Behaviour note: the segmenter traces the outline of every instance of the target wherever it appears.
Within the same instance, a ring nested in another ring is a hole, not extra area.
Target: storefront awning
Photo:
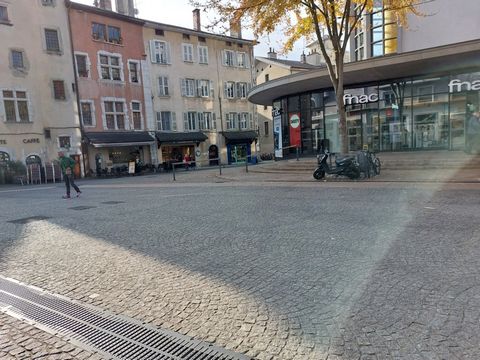
[[[148,132],[140,131],[120,131],[116,132],[95,132],[85,133],[85,136],[90,144],[97,148],[104,147],[112,147],[135,146],[149,145],[153,144],[155,140]]]
[[[196,132],[156,132],[156,137],[159,143],[164,144],[182,144],[203,142],[209,138],[203,133],[198,131]]]
[[[252,143],[256,138],[257,140],[257,132],[255,131],[226,131],[220,133],[225,137],[226,141],[226,143],[230,144],[241,143]]]

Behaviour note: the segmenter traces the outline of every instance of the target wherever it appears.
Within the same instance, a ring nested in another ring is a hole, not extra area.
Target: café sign
[[[23,143],[25,144],[36,143],[40,143],[40,139],[38,138],[33,138],[29,139],[23,139]]]

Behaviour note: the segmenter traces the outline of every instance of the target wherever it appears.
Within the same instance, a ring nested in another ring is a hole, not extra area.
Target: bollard
[[[299,148],[297,145],[296,150],[296,161],[299,161]]]
[[[176,181],[175,172],[175,165],[176,164],[172,163],[173,181]]]
[[[221,161],[220,158],[218,158],[219,172],[220,175],[222,175]]]
[[[246,173],[248,173],[248,155],[246,158],[246,163],[245,161],[246,167]]]

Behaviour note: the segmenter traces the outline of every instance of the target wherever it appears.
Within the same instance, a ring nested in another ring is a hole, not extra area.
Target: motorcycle
[[[360,176],[360,170],[359,166],[354,158],[350,156],[346,156],[335,160],[335,168],[330,168],[327,162],[329,155],[328,153],[324,153],[317,156],[317,160],[318,166],[313,173],[313,177],[317,180],[319,180],[325,177],[325,174],[332,174],[338,176],[346,176],[351,179],[358,179]]]

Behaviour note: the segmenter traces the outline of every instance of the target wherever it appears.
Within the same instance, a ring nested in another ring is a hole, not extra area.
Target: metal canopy
[[[119,131],[115,132],[95,132],[85,133],[85,136],[92,145],[97,148],[102,147],[116,147],[135,146],[150,145],[155,143],[155,139],[147,132],[143,131]]]

